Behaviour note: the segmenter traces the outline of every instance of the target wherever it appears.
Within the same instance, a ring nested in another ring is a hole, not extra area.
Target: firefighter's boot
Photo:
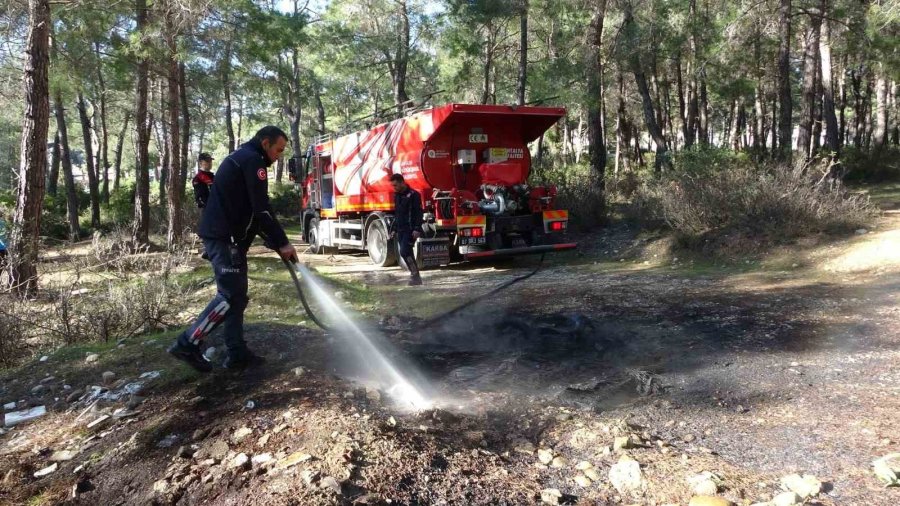
[[[184,344],[180,340],[168,348],[167,352],[175,358],[185,363],[199,372],[207,373],[212,370],[212,366],[201,351],[199,346],[190,343]]]
[[[404,259],[408,268],[410,272],[411,277],[408,284],[410,286],[418,286],[423,284],[416,261],[414,257],[408,257]]]

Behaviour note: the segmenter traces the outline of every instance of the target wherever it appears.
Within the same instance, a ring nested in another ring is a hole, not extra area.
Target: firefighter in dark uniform
[[[419,193],[411,188],[406,184],[402,175],[394,173],[390,178],[395,194],[394,199],[395,207],[392,228],[392,235],[396,238],[400,256],[406,264],[411,276],[409,283],[410,286],[422,285],[422,282],[413,252],[413,247],[417,239],[421,236],[423,219],[422,201]]]
[[[287,236],[271,210],[268,197],[267,168],[280,157],[287,143],[287,136],[280,128],[268,126],[260,130],[253,139],[225,158],[217,170],[215,185],[210,186],[210,196],[201,216],[198,235],[203,239],[205,249],[213,268],[218,292],[196,321],[182,333],[167,352],[202,373],[213,369],[200,350],[205,339],[219,324],[223,325],[223,336],[228,352],[223,366],[228,369],[241,369],[262,364],[265,360],[248,349],[243,337],[243,315],[249,301],[246,253],[257,234],[263,238],[267,247],[276,251],[285,260],[296,261],[296,250],[289,242]]]
[[[208,201],[210,194],[210,187],[214,181],[214,174],[212,170],[213,157],[208,153],[201,153],[198,158],[198,171],[192,180],[192,184],[194,191],[195,201],[198,208],[203,209]]]

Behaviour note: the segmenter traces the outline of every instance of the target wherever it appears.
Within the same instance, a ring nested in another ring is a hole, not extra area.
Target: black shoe
[[[265,358],[256,354],[249,350],[246,350],[242,352],[233,354],[230,353],[223,362],[223,367],[230,370],[241,370],[251,368],[255,368],[263,365],[267,362]]]
[[[408,285],[409,286],[419,286],[423,284],[421,277],[419,275],[415,275],[410,278]]]
[[[167,350],[170,355],[179,360],[185,363],[197,371],[205,373],[212,371],[212,365],[203,355],[198,346],[183,345],[179,343],[175,343]]]

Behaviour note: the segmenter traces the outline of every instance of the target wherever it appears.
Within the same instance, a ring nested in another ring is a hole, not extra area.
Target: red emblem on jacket
[[[260,168],[257,172],[258,178],[264,182],[267,178],[267,172],[264,168]]]

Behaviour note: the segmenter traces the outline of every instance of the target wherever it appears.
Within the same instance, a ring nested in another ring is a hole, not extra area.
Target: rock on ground
[[[563,495],[559,490],[554,488],[546,489],[541,491],[541,501],[546,504],[557,505],[561,503]]]
[[[625,494],[640,490],[643,486],[643,478],[639,463],[627,456],[623,456],[619,461],[610,468],[609,475],[610,482],[617,491],[621,494]]]

